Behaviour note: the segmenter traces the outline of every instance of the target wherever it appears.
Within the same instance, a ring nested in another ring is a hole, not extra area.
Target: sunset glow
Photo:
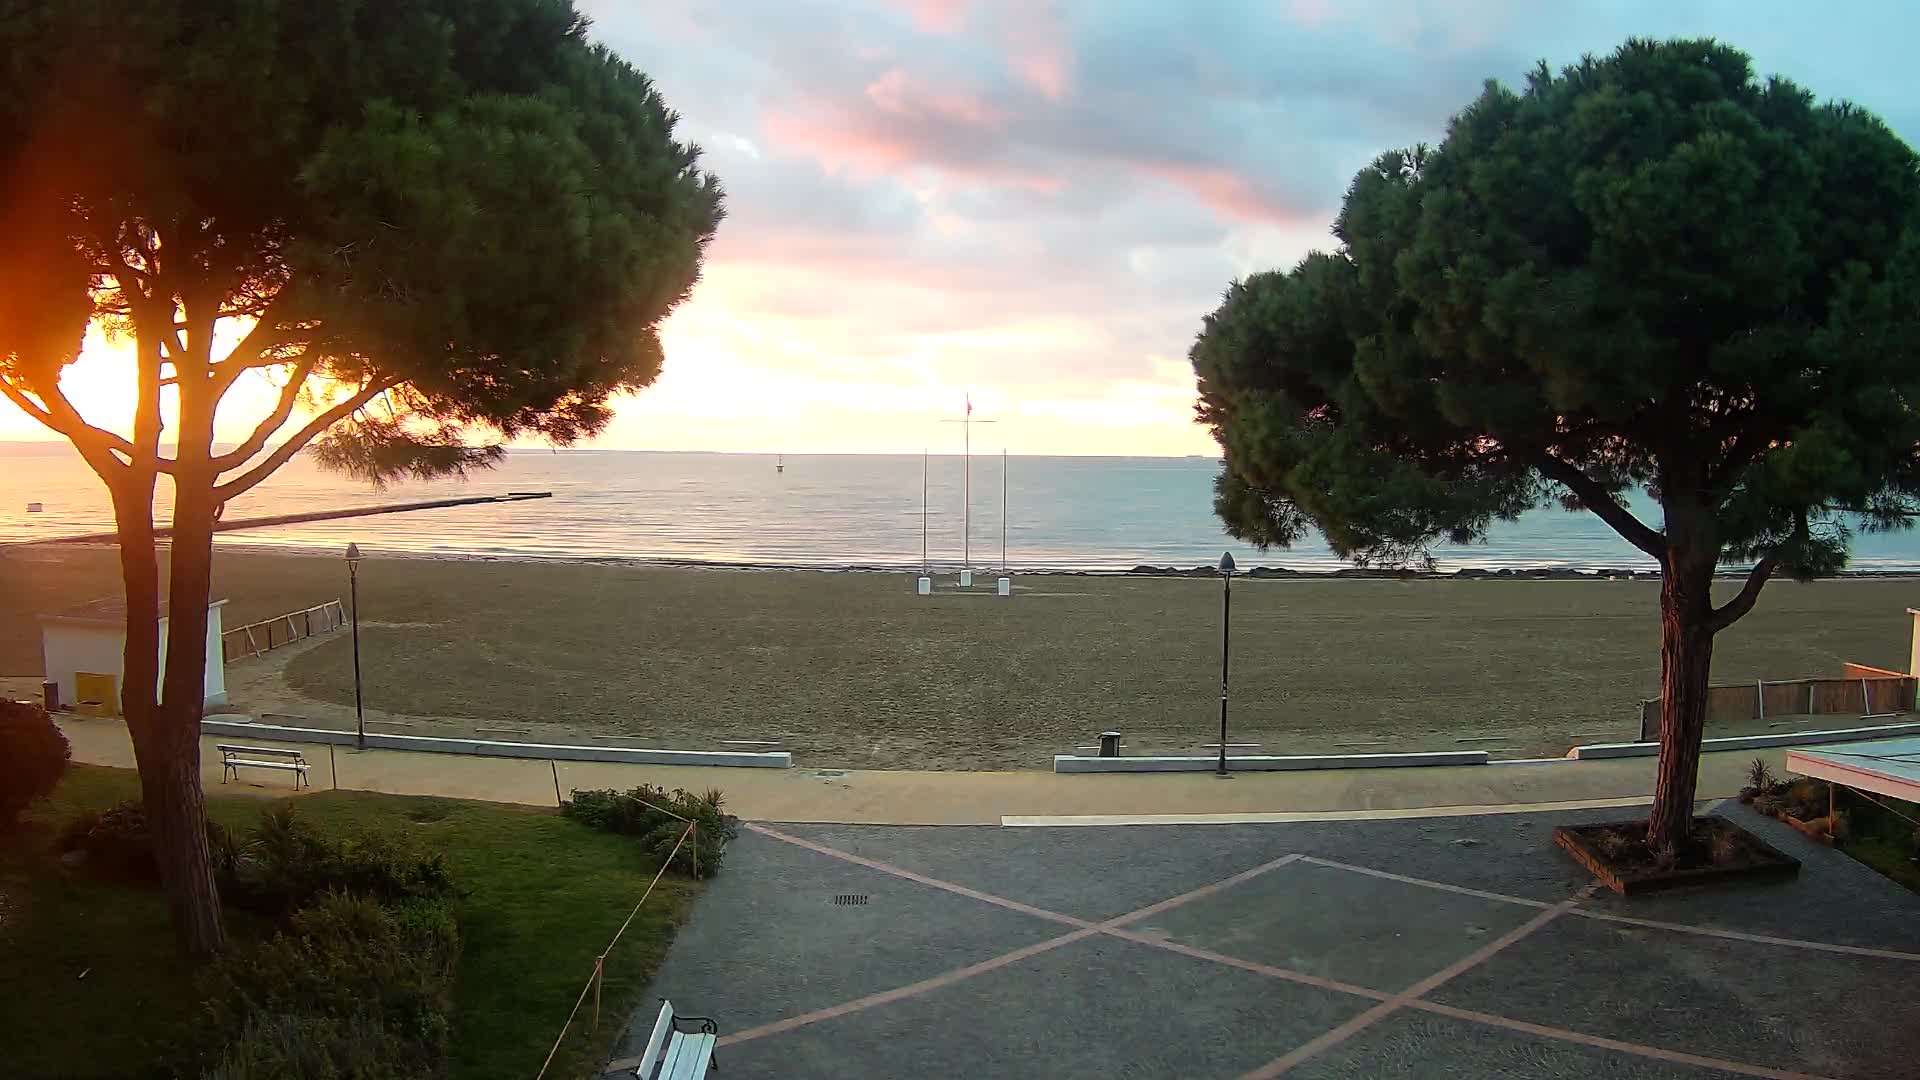
[[[824,5],[587,3],[597,37],[652,76],[727,189],[729,215],[709,250],[701,284],[662,329],[668,364],[654,388],[622,402],[598,447],[786,452],[913,452],[954,442],[948,420],[966,395],[999,423],[986,438],[1017,453],[1187,455],[1217,451],[1192,418],[1193,378],[1184,356],[1201,319],[1237,275],[1287,265],[1330,240],[1328,228],[1350,175],[1381,150],[1440,138],[1450,112],[1491,75],[1514,82],[1541,56],[1558,65],[1631,34],[1714,34],[1711,12],[1468,3],[1112,4],[997,3],[986,0],[848,0]],[[1876,54],[1898,39],[1780,3],[1771,18],[1746,20],[1740,40],[1764,70],[1784,70],[1829,93],[1875,103],[1897,131],[1920,129],[1912,99],[1893,84],[1905,60]],[[62,385],[96,423],[123,428],[130,408],[123,349],[94,336]],[[239,439],[270,405],[271,386],[245,379],[220,417],[220,438]],[[52,436],[0,402],[0,440]]]

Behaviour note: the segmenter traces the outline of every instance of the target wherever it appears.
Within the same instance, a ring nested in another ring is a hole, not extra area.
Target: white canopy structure
[[[1920,736],[1867,742],[1839,744],[1816,748],[1788,750],[1785,767],[1791,772],[1824,780],[1853,789],[1920,804]]]

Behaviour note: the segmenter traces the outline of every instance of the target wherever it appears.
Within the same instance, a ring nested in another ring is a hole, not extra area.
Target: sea
[[[1228,551],[1242,568],[1265,566],[1324,573],[1349,566],[1314,536],[1288,549],[1257,550],[1226,535],[1211,511],[1212,482],[1221,465],[1211,458],[979,456],[757,454],[521,449],[471,479],[396,484],[380,489],[324,471],[302,456],[227,507],[224,520],[525,491],[552,492],[551,499],[455,507],[234,531],[218,538],[222,544],[337,550],[354,541],[368,552],[457,558],[625,560],[697,565],[904,569],[923,566],[1097,571],[1213,565]],[[71,448],[61,443],[0,443],[0,544],[110,531],[113,521],[104,488]],[[1588,513],[1542,508],[1496,526],[1482,544],[1436,546],[1437,569],[1651,569],[1653,562]],[[1920,571],[1920,532],[1855,535],[1851,569],[1889,572]],[[1634,508],[1657,526],[1656,509],[1642,497]],[[163,483],[156,499],[163,522],[171,495]]]

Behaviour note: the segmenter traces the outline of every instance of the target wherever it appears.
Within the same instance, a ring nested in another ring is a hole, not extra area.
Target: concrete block
[[[1490,759],[1486,751],[1446,751],[1411,753],[1300,755],[1274,756],[1262,755],[1228,756],[1228,770],[1237,772],[1434,766],[1485,765]],[[1217,767],[1218,756],[1092,757],[1073,755],[1055,755],[1054,773],[1151,772],[1211,772]]]
[[[489,740],[450,738],[368,732],[365,743],[368,748],[546,760],[597,761],[639,764],[688,765],[771,768],[791,768],[790,752],[690,751],[585,745],[543,744]],[[261,740],[354,746],[357,740],[353,731],[202,720],[203,733],[221,736],[242,736]]]

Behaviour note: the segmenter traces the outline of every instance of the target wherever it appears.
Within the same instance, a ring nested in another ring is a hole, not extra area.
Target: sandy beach
[[[759,572],[573,563],[377,558],[361,568],[363,659],[369,715],[386,730],[540,740],[589,739],[671,747],[776,746],[815,767],[975,769],[1039,768],[1105,729],[1122,730],[1130,753],[1195,751],[1217,738],[1220,590],[1217,579],[1021,576],[1011,600],[944,587],[932,599],[913,596],[911,576],[897,573]],[[1277,579],[1235,581],[1231,741],[1261,744],[1258,753],[1483,748],[1500,757],[1556,756],[1575,743],[1632,737],[1640,699],[1657,692],[1657,581]],[[1912,585],[1901,578],[1771,583],[1756,611],[1718,639],[1715,682],[1835,674],[1844,660],[1904,668]],[[118,591],[110,549],[41,547],[0,551],[0,676],[34,677],[41,666],[34,615]],[[333,725],[352,721],[351,651],[344,632],[228,666],[235,707]],[[214,594],[228,598],[228,627],[345,596],[346,570],[337,557],[221,548]]]

